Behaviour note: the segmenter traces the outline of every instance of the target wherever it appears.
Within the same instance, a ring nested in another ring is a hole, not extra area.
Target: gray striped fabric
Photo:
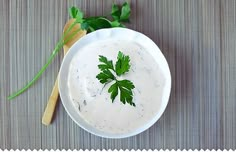
[[[34,75],[45,63],[60,37],[64,25],[69,17],[67,11],[70,6],[75,5],[79,7],[89,16],[109,14],[113,0],[70,0],[66,1],[58,0],[0,0],[0,122],[0,149],[30,149],[102,149],[162,149],[191,149],[213,149],[236,148],[236,63],[236,0],[230,0],[225,1],[215,0],[131,0],[132,12],[131,22],[127,27],[141,32],[153,39],[160,48],[167,59],[171,70],[173,84],[169,104],[164,114],[156,124],[146,131],[134,137],[116,140],[100,138],[90,134],[79,127],[68,117],[60,101],[52,125],[46,127],[41,124],[41,118],[60,66],[63,57],[62,52],[58,55],[39,81],[23,94],[11,101],[6,101],[6,96],[20,88],[28,81],[32,79]],[[121,3],[123,1],[115,1]]]

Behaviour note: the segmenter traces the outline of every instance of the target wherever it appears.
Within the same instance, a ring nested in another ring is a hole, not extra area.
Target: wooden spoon
[[[51,122],[56,105],[59,93],[58,86],[58,76],[57,78],[50,96],[45,110],[42,119],[42,123],[45,125],[49,125]],[[85,35],[86,35],[86,31],[82,30],[81,30],[70,40],[63,46],[64,51],[64,55],[68,52],[69,48],[78,40]],[[64,27],[63,32],[64,33],[75,20],[76,19],[70,19],[66,24]],[[71,30],[68,34],[69,35],[70,35],[77,30],[80,29],[80,25],[78,24],[76,24]],[[64,39],[65,39],[68,37],[66,36]]]

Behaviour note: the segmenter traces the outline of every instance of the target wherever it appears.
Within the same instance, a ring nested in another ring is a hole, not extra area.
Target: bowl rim
[[[127,28],[121,28],[117,27],[119,28],[111,28],[101,29],[94,32],[88,34],[84,36],[73,44],[64,58],[61,65],[58,78],[58,85],[60,97],[63,105],[67,113],[74,122],[79,126],[88,132],[100,137],[107,138],[111,138],[115,139],[124,138],[130,137],[138,134],[146,130],[156,123],[164,112],[168,104],[171,90],[171,75],[168,63],[167,63],[166,59],[159,48],[150,38],[143,34],[137,31],[132,30]],[[79,49],[75,49],[80,45],[81,46],[91,43],[94,43],[90,40],[96,40],[98,37],[106,39],[110,36],[115,34],[113,33],[117,34],[122,37],[119,33],[127,33],[132,37],[137,36],[142,38],[149,42],[150,44],[154,46],[156,50],[154,51],[158,51],[158,56],[159,54],[161,59],[162,58],[166,68],[167,75],[164,75],[166,79],[166,84],[165,93],[163,90],[163,94],[165,94],[165,100],[162,99],[161,103],[161,107],[159,108],[159,112],[146,124],[145,124],[141,127],[133,131],[128,133],[118,134],[113,134],[100,131],[93,127],[91,127],[95,130],[89,129],[89,124],[85,124],[81,123],[79,119],[80,119],[86,123],[83,119],[78,113],[77,110],[75,115],[75,109],[72,102],[70,101],[65,101],[69,99],[68,94],[65,93],[65,87],[62,85],[65,85],[65,82],[63,82],[62,76],[65,72],[65,68],[70,65],[69,62],[70,64],[69,58],[73,58],[73,57],[72,53],[76,53]],[[78,118],[79,115],[80,118]]]

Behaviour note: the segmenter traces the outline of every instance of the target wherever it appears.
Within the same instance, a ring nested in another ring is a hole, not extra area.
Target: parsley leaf
[[[72,18],[81,18],[82,20],[83,16],[83,13],[80,9],[75,7],[74,5],[73,8],[72,6],[69,10],[69,13]]]
[[[133,94],[132,89],[136,88],[135,87],[133,83],[129,80],[117,80],[117,79],[110,70],[114,71],[115,72],[117,76],[122,76],[120,75],[124,74],[129,71],[130,67],[130,60],[129,56],[124,55],[123,53],[119,51],[117,58],[117,63],[116,61],[115,70],[114,68],[112,60],[109,60],[105,57],[100,55],[99,57],[99,61],[102,63],[98,65],[98,68],[102,71],[95,77],[103,84],[107,84],[113,81],[116,81],[109,87],[108,92],[109,93],[111,93],[110,97],[113,103],[119,92],[120,92],[120,101],[124,104],[128,103],[129,104],[132,106],[135,106],[135,103],[133,103]]]
[[[110,99],[111,97],[112,101],[113,103],[115,98],[118,94],[118,85],[116,81],[113,85],[112,84],[108,90],[108,93],[111,93]]]
[[[130,62],[130,58],[129,56],[125,56],[122,52],[119,51],[116,64],[115,67],[115,71],[118,76],[120,76],[125,73],[129,71],[130,67],[130,63],[128,62]]]
[[[99,61],[103,63],[104,64],[99,64],[98,67],[99,69],[103,71],[103,70],[107,70],[110,69],[114,71],[113,63],[112,60],[109,60],[105,57],[100,55],[99,57]]]
[[[87,22],[90,27],[96,30],[104,28],[110,28],[111,26],[110,21],[105,18],[101,17],[97,18],[96,18],[92,20],[90,19],[91,20],[86,20],[85,18],[85,22]]]
[[[129,3],[126,2],[122,5],[121,10],[118,5],[114,4],[112,6],[112,10],[111,15],[114,20],[126,22],[129,21],[129,16],[130,18],[131,11]]]
[[[130,6],[126,1],[123,5],[121,10],[120,21],[129,21],[129,19],[131,12]]]
[[[111,93],[111,97],[112,101],[113,102],[115,98],[118,94],[118,88],[120,92],[120,101],[124,104],[128,103],[129,104],[133,106],[135,106],[135,103],[133,103],[133,96],[132,89],[136,88],[135,87],[131,81],[127,80],[123,80],[119,81],[117,80],[108,90],[109,93]]]
[[[110,81],[115,80],[115,78],[113,74],[112,75],[111,71],[106,69],[107,70],[104,70],[95,77],[101,82],[99,83],[103,83],[101,84],[112,82]]]
[[[112,16],[114,20],[120,20],[121,11],[118,5],[114,4],[112,5],[112,9],[111,16]]]

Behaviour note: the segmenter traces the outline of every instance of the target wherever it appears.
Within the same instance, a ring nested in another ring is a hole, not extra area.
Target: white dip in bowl
[[[139,133],[145,130],[158,120],[167,105],[171,86],[171,79],[168,65],[164,57],[157,46],[147,37],[140,33],[128,29],[120,28],[114,28],[112,29],[107,29],[99,30],[87,35],[73,45],[65,59],[60,70],[59,85],[59,89],[63,104],[69,114],[76,123],[86,130],[92,133],[103,137],[114,138],[119,138],[131,136]],[[124,104],[120,102],[119,92],[113,103],[110,98],[110,93],[108,93],[108,88],[114,83],[110,83],[106,85],[100,83],[96,77],[96,75],[101,71],[98,69],[99,59],[99,55],[105,56],[115,64],[117,56],[119,51],[130,57],[130,61],[131,67],[129,72],[117,78],[120,80],[127,79],[133,82],[135,86],[133,90],[133,101],[136,105],[136,107],[129,105],[128,103]]]

